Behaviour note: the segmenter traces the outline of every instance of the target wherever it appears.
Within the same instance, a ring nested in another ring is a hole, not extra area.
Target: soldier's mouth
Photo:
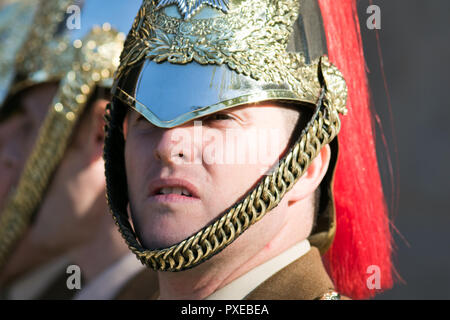
[[[185,188],[181,187],[165,187],[161,188],[156,191],[156,195],[161,195],[174,194],[181,195],[189,197],[192,197],[191,193]]]
[[[150,182],[150,190],[149,196],[153,198],[157,199],[161,201],[170,201],[187,200],[189,199],[194,200],[199,200],[198,192],[196,186],[185,179],[173,178],[168,178],[164,179],[156,179]]]

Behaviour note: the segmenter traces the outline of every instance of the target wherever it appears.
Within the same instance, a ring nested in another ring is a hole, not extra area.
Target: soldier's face
[[[20,94],[19,98],[11,100],[14,105],[5,107],[11,110],[0,122],[0,175],[1,179],[0,188],[0,212],[3,207],[10,191],[17,184],[26,161],[34,146],[38,133],[48,109],[48,107],[57,89],[57,84],[42,84],[31,88]]]
[[[297,112],[282,110],[282,107],[266,103],[261,105],[255,105],[229,109],[171,129],[158,128],[134,111],[130,111],[125,122],[126,139],[125,156],[131,214],[135,228],[141,241],[147,248],[163,248],[177,243],[192,235],[213,221],[255,186],[256,182],[277,162],[287,148],[290,136],[295,124],[286,121],[286,112]],[[265,219],[269,226],[277,229],[284,219]],[[271,212],[284,209],[282,203]]]

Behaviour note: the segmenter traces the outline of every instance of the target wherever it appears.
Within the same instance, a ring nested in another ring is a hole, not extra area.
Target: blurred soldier
[[[0,129],[0,175],[2,179],[0,206],[0,285],[5,299],[61,299],[74,297],[78,299],[112,299],[123,285],[141,269],[141,265],[128,251],[109,216],[105,196],[104,166],[102,156],[104,133],[104,111],[108,102],[113,73],[117,67],[125,36],[131,25],[131,18],[138,9],[139,1],[109,1],[107,5],[91,0],[74,2],[66,0],[47,0],[39,2],[26,40],[15,60],[15,76],[8,86],[6,99],[2,101]],[[14,50],[11,46],[1,50]]]
[[[158,285],[149,288],[148,298],[161,299],[339,299],[343,294],[352,298],[366,298],[391,285],[391,249],[389,227],[376,159],[358,21],[354,2],[349,0],[263,0],[225,1],[145,0],[127,38],[113,89],[113,100],[108,114],[105,156],[108,198],[112,213],[129,247],[148,268],[158,271]],[[232,161],[239,142],[245,143],[239,154],[245,161]],[[252,161],[268,145],[271,151],[259,161]],[[368,268],[373,267],[379,272],[372,278]],[[248,140],[252,132],[261,139]],[[228,133],[233,133],[236,139],[229,141]],[[338,159],[338,131],[340,154]]]

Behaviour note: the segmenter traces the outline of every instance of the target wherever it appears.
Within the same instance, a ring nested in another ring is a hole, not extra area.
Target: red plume
[[[376,157],[374,125],[369,104],[368,82],[366,77],[363,51],[355,0],[318,0],[322,13],[327,41],[329,59],[342,71],[348,87],[348,114],[342,117],[342,127],[338,137],[340,146],[334,185],[337,221],[337,232],[332,246],[325,256],[330,273],[338,291],[343,294],[355,299],[367,298],[375,295],[378,289],[392,288],[391,237],[389,227],[389,221]],[[379,282],[376,281],[379,274]]]

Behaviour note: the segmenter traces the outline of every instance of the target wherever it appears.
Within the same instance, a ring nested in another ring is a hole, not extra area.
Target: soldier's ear
[[[328,144],[323,147],[318,155],[314,159],[306,171],[293,187],[286,195],[288,199],[288,206],[294,205],[296,203],[307,198],[312,195],[319,186],[321,182],[327,171],[329,164],[331,156],[331,150]]]
[[[128,124],[130,113],[130,111],[128,111],[125,116],[124,118],[123,125],[123,135],[125,139],[126,139],[128,131]]]

